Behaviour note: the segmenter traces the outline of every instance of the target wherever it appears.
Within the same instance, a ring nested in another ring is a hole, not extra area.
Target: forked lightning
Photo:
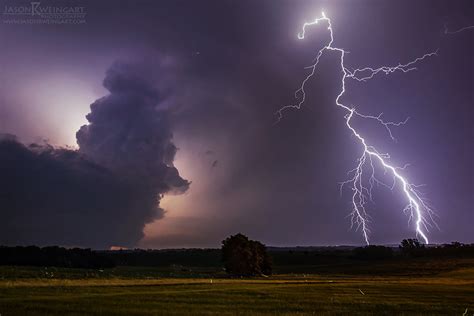
[[[340,57],[340,68],[342,73],[340,90],[335,100],[336,105],[346,111],[345,124],[361,145],[362,151],[355,168],[349,172],[350,178],[342,183],[341,187],[348,184],[352,190],[352,196],[351,227],[355,226],[356,230],[361,229],[365,242],[369,245],[369,217],[366,210],[367,201],[372,200],[372,190],[375,184],[382,184],[393,190],[397,186],[402,190],[407,204],[404,210],[415,223],[416,234],[422,238],[426,244],[430,242],[427,236],[428,226],[436,225],[433,219],[433,209],[420,193],[417,185],[412,184],[402,173],[403,168],[396,167],[389,162],[390,154],[380,152],[351,124],[354,117],[373,120],[381,124],[393,141],[394,139],[391,127],[403,125],[408,121],[396,122],[387,121],[380,115],[370,115],[364,114],[344,104],[341,100],[346,90],[346,80],[351,79],[361,82],[365,82],[372,79],[379,74],[388,75],[395,72],[401,72],[405,73],[416,69],[416,64],[425,59],[436,55],[437,51],[431,52],[404,64],[399,64],[395,66],[384,66],[377,68],[367,67],[351,70],[346,67],[344,59],[346,52],[342,49],[333,46],[334,36],[330,19],[322,12],[321,16],[313,21],[304,24],[301,31],[298,35],[298,39],[304,39],[307,28],[315,26],[321,23],[327,25],[330,37],[329,42],[318,51],[313,64],[307,68],[309,73],[302,82],[300,87],[295,93],[295,98],[299,101],[295,104],[284,106],[277,111],[277,117],[280,121],[284,111],[292,108],[299,109],[304,104],[306,96],[305,88],[307,83],[315,74],[316,69],[323,54],[327,52],[337,53]],[[393,183],[389,185],[376,178],[376,164],[392,176]],[[368,169],[370,174],[365,175]]]

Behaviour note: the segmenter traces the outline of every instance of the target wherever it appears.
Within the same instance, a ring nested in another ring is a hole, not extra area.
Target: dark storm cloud
[[[190,184],[179,176],[178,170],[172,165],[177,148],[171,141],[172,135],[165,109],[159,109],[165,99],[155,87],[153,77],[141,72],[145,66],[116,63],[108,71],[103,84],[111,94],[94,102],[87,117],[90,123],[81,127],[77,134],[80,149],[77,151],[36,144],[26,146],[17,141],[13,135],[5,135],[0,138],[0,207],[2,214],[0,225],[0,244],[55,244],[106,248],[113,245],[134,246],[143,236],[143,225],[163,216],[163,210],[158,207],[162,194],[172,191],[184,192]]]
[[[134,245],[142,236],[142,230],[144,223],[161,216],[163,212],[157,207],[158,197],[152,192],[128,183],[105,168],[90,161],[79,152],[65,149],[55,149],[47,145],[23,145],[13,138],[0,139],[0,183],[2,219],[0,223],[0,243],[13,245],[20,244],[56,244],[76,246],[108,247],[112,245]]]

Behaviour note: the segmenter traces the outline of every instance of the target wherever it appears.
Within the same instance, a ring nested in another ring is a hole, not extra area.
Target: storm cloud
[[[333,22],[334,45],[349,51],[345,60],[350,68],[401,64],[439,48],[438,55],[417,65],[417,71],[380,76],[367,82],[348,81],[342,101],[364,113],[378,115],[395,122],[410,118],[406,125],[392,129],[397,142],[393,142],[384,130],[360,120],[356,122],[362,133],[398,166],[409,165],[402,173],[417,184],[436,209],[441,230],[432,229],[429,239],[434,242],[473,242],[473,136],[472,31],[445,35],[445,23],[451,30],[474,24],[472,1],[378,1],[376,5],[371,1],[269,1],[146,1],[126,7],[126,24],[123,8],[112,1],[82,1],[88,12],[86,25],[2,25],[0,37],[4,43],[0,57],[0,132],[16,134],[25,143],[47,138],[52,145],[76,145],[76,131],[80,149],[69,153],[106,172],[91,178],[107,179],[110,191],[86,196],[79,188],[74,194],[78,201],[97,206],[104,218],[87,215],[88,226],[76,215],[76,227],[67,219],[56,220],[51,210],[22,207],[31,218],[20,219],[5,208],[7,196],[13,196],[12,170],[9,179],[1,174],[0,228],[5,231],[0,243],[35,242],[34,234],[43,243],[79,243],[78,234],[60,235],[62,225],[85,236],[97,234],[90,246],[131,245],[144,234],[137,247],[217,247],[226,236],[239,232],[271,245],[363,244],[361,233],[350,228],[351,192],[348,186],[341,194],[339,186],[360,155],[361,148],[345,125],[344,114],[334,103],[340,91],[341,76],[339,54],[324,54],[312,79],[307,84],[305,105],[298,111],[288,111],[277,125],[274,113],[282,106],[296,103],[294,96],[317,52],[330,37],[325,24],[310,28],[305,41],[296,37],[304,22],[312,21],[323,9]],[[398,243],[402,238],[415,237],[412,222],[402,213],[406,200],[382,186],[374,189],[374,203],[366,205],[371,218],[371,240],[375,243]],[[68,187],[46,187],[44,178],[26,176],[15,186],[19,191],[29,189],[43,203],[49,203],[41,192],[57,199]],[[59,150],[42,145],[35,149],[14,142],[36,162],[39,156],[71,169],[74,164],[57,158]],[[28,170],[21,160],[10,159],[1,169]],[[91,209],[65,204],[54,208],[82,212]],[[45,221],[50,218],[48,229],[31,230]],[[101,192],[96,181],[90,182],[91,192]],[[144,203],[125,208],[127,201]],[[110,64],[117,59],[137,62]],[[40,173],[46,179],[51,175]]]
[[[171,140],[172,134],[166,108],[160,108],[160,104],[164,104],[166,99],[154,86],[153,76],[148,77],[142,72],[144,65],[116,63],[107,72],[103,85],[110,91],[110,95],[100,99],[91,105],[91,111],[87,116],[89,124],[81,127],[77,134],[77,142],[80,147],[80,151],[98,163],[126,176],[131,179],[151,188],[160,194],[172,190],[185,191],[190,183],[180,177],[177,169],[172,165],[177,149]]]
[[[0,139],[0,183],[2,219],[0,223],[0,243],[12,245],[21,244],[53,244],[107,248],[113,245],[134,246],[142,237],[145,224],[162,217],[164,211],[158,206],[162,195],[168,192],[179,193],[187,190],[189,182],[180,177],[178,170],[172,165],[177,149],[172,140],[171,126],[167,117],[167,109],[161,108],[167,98],[154,86],[157,82],[152,74],[141,71],[146,65],[115,63],[107,72],[104,83],[110,94],[94,102],[87,117],[89,124],[82,126],[76,135],[80,148],[76,150],[57,148],[47,144],[24,145],[12,135],[3,135]]]

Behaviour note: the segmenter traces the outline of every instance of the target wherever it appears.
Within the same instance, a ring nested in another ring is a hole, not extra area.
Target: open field
[[[218,272],[210,273],[206,270],[190,272],[171,271],[166,269],[119,267],[108,271],[49,268],[11,267],[0,267],[0,312],[1,316],[14,315],[225,315],[464,315],[474,315],[474,267],[463,267],[435,274],[403,275],[394,276],[384,275],[373,276],[348,274],[281,274],[265,278],[229,279]],[[461,266],[471,263],[466,261]]]

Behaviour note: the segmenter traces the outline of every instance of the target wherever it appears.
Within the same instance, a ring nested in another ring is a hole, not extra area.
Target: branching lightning
[[[352,190],[352,197],[351,226],[361,230],[366,243],[369,244],[369,217],[366,210],[366,204],[372,200],[372,190],[375,184],[383,185],[393,190],[396,186],[401,189],[406,200],[407,204],[403,211],[409,216],[409,220],[414,220],[417,235],[423,239],[425,243],[429,243],[427,235],[428,227],[436,224],[433,219],[433,209],[418,190],[419,186],[410,183],[401,172],[406,166],[401,168],[394,166],[389,162],[390,154],[379,152],[352,124],[352,118],[357,117],[376,121],[383,126],[392,140],[395,140],[391,128],[407,124],[408,118],[401,122],[391,122],[382,118],[382,114],[376,115],[363,114],[352,107],[345,105],[341,100],[346,91],[346,80],[352,79],[362,83],[372,79],[381,73],[387,75],[397,72],[405,73],[416,69],[416,64],[428,58],[436,55],[437,51],[427,53],[407,63],[394,66],[382,66],[378,68],[367,67],[350,70],[345,64],[344,60],[346,52],[342,49],[333,46],[334,36],[331,21],[323,11],[320,17],[311,22],[304,23],[302,30],[298,35],[298,39],[304,39],[307,28],[323,23],[327,25],[330,37],[328,43],[318,51],[313,64],[308,67],[309,73],[302,82],[300,87],[295,93],[295,98],[299,101],[295,104],[283,106],[276,113],[278,121],[282,119],[284,110],[293,109],[300,109],[305,102],[306,94],[305,90],[307,82],[314,76],[321,57],[327,52],[333,52],[340,55],[340,67],[342,74],[339,93],[335,100],[336,105],[346,111],[345,124],[361,145],[363,151],[357,160],[356,167],[348,172],[349,178],[341,184],[341,190],[344,185],[349,185]],[[376,178],[376,164],[392,177],[393,182],[389,185]],[[366,176],[367,169],[369,172]]]
[[[459,29],[453,31],[448,29],[447,25],[445,25],[445,30],[444,32],[446,35],[459,33],[465,31],[465,30],[474,29],[474,25],[466,26]]]

